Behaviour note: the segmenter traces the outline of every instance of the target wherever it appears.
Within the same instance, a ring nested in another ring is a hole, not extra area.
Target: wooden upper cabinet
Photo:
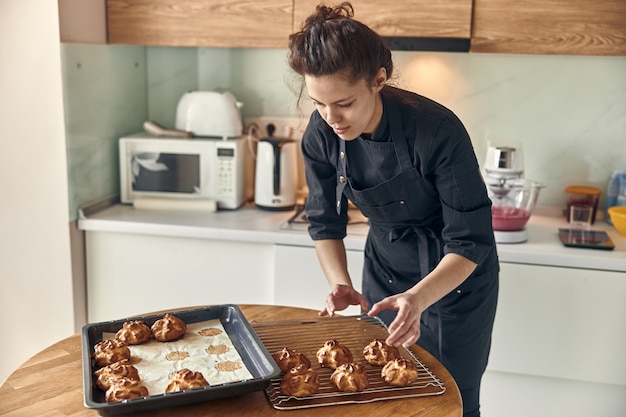
[[[292,27],[292,0],[229,0],[107,0],[107,21],[108,43],[165,46],[267,48],[286,48]]]
[[[496,53],[581,55],[626,55],[626,0],[404,0],[388,3],[377,0],[352,0],[356,19],[362,21],[382,36],[405,42],[409,40],[435,40],[437,45],[446,40],[460,41],[472,52]],[[102,42],[103,31],[94,23],[85,24],[87,15],[95,15],[95,21],[102,22],[101,11],[106,1],[106,34],[108,43],[165,46],[265,48],[287,48],[289,34],[299,30],[302,24],[320,2],[331,5],[339,4],[342,0],[68,0],[59,0],[62,42]],[[87,12],[80,11],[88,7]]]
[[[502,0],[474,0],[474,20],[470,52],[538,54],[583,55],[626,55],[626,0],[523,0],[518,1]]]
[[[352,0],[351,3],[354,9],[356,19],[366,24],[380,35],[386,37],[427,38],[448,38],[469,39],[471,32],[472,0],[407,0],[392,2],[382,2],[378,0]],[[334,6],[342,1],[316,0],[294,0],[294,31],[299,31],[305,19],[314,12],[317,4],[322,3]]]

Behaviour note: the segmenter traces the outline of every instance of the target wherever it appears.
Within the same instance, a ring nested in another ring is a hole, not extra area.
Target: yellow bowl
[[[626,206],[613,206],[608,209],[609,216],[611,221],[614,226],[621,234],[626,235]]]

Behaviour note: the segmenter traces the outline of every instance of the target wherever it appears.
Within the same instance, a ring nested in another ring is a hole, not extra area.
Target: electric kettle
[[[271,136],[258,141],[257,148],[255,186],[255,202],[258,208],[268,210],[290,210],[295,208],[297,183],[297,142],[292,139],[272,137],[273,132],[269,132]]]

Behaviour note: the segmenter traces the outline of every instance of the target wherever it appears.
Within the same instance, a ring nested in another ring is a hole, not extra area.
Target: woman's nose
[[[329,105],[326,109],[326,122],[331,125],[340,121],[341,119],[340,115],[339,114],[336,110],[331,108]]]

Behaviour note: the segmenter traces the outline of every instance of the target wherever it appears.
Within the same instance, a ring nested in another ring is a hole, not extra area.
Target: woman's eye
[[[347,108],[351,107],[354,102],[348,102],[350,103],[346,103],[331,105],[341,108]],[[315,101],[313,101],[314,106],[318,108],[325,108],[326,106],[325,104]]]
[[[341,103],[337,103],[337,107],[339,107],[343,109],[345,109],[353,105],[354,104],[354,100],[350,101],[348,101]]]

